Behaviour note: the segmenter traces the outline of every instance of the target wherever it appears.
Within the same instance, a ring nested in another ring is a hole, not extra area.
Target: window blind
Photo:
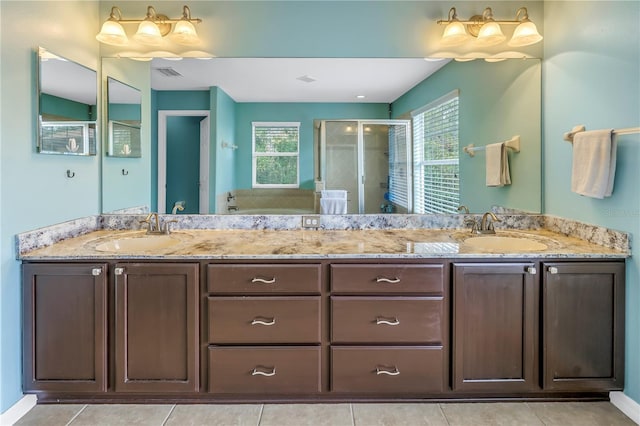
[[[389,200],[395,204],[408,209],[409,207],[409,173],[407,138],[407,126],[391,126],[389,130]]]
[[[414,145],[413,149],[414,171],[414,213],[456,213],[459,205],[459,139],[458,132],[459,126],[458,117],[459,113],[458,90],[448,94],[413,113]]]
[[[299,186],[299,129],[300,123],[278,123],[252,122],[253,132],[253,187],[287,188]]]

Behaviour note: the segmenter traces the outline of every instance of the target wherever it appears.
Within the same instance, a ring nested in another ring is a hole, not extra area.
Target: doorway
[[[205,110],[166,110],[158,112],[158,213],[171,213],[176,202],[184,202],[184,210],[179,213],[204,214],[209,213],[209,154],[210,136],[209,111]]]
[[[410,182],[411,177],[410,120],[325,120],[320,122],[320,179],[324,184],[325,189],[347,190],[347,214],[368,214],[397,212],[408,213],[411,205]]]

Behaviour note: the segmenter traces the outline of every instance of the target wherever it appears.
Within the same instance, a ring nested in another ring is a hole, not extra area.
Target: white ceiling
[[[347,102],[390,103],[446,64],[449,60],[430,61],[418,58],[212,58],[207,60],[190,58],[180,60],[154,59],[151,63],[151,87],[156,90],[206,90],[214,86],[219,87],[237,102]],[[178,77],[165,77],[158,68],[170,68],[182,75]],[[301,81],[301,77],[305,79],[312,78],[311,82]],[[358,95],[366,96],[360,99]]]

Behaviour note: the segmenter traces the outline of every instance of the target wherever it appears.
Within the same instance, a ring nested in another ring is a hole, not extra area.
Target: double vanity
[[[627,235],[545,216],[502,218],[504,227],[491,235],[471,234],[454,215],[437,223],[415,223],[410,215],[390,224],[382,214],[324,220],[322,229],[299,229],[287,220],[261,216],[228,218],[224,226],[207,217],[165,216],[160,220],[179,219],[168,234],[148,235],[139,222],[144,216],[104,216],[18,235],[19,254],[23,264],[24,312],[24,392],[38,394],[39,401],[146,402],[213,402],[552,399],[605,399],[609,391],[623,389],[624,363],[624,270],[629,251]]]

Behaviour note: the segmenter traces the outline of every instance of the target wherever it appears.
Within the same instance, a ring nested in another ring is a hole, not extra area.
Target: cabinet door
[[[116,371],[115,390],[130,392],[164,392],[197,391],[199,386],[198,375],[199,354],[198,299],[198,264],[160,263],[155,264],[134,263],[115,265],[115,301],[116,311],[115,344]]]
[[[25,391],[39,390],[44,391],[89,392],[106,391],[107,351],[107,266],[103,264],[24,264],[23,269],[23,333],[23,387]]]
[[[537,312],[539,293],[536,284],[535,265],[531,263],[486,264],[471,263],[467,264],[454,264],[453,311],[453,389],[457,391],[487,391],[506,392],[531,390],[537,387],[537,356],[538,316]]]
[[[592,390],[598,391],[619,390],[623,389],[624,353],[624,263],[591,262],[587,263],[544,263],[543,298],[543,347],[544,389],[581,391]]]

